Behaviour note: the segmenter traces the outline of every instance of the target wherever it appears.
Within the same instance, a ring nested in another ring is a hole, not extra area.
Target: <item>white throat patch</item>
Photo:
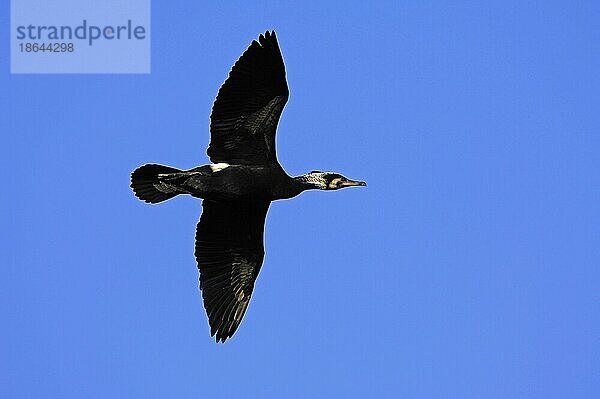
[[[216,172],[218,172],[230,166],[229,164],[225,163],[218,163],[216,164],[211,164],[210,167],[213,173]]]

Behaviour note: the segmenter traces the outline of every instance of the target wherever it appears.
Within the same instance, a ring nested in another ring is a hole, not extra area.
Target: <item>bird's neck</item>
[[[297,188],[302,191],[313,189],[324,189],[326,186],[326,182],[313,174],[310,173],[303,175],[292,178]]]

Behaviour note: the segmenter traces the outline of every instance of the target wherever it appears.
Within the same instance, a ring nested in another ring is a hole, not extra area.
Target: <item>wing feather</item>
[[[203,212],[197,227],[195,253],[200,273],[200,287],[211,330],[211,335],[216,335],[217,342],[223,342],[234,334],[242,320],[250,300],[256,279],[261,268],[264,255],[263,236],[265,219],[270,202],[226,201],[203,200]]]
[[[267,31],[264,35],[260,35],[258,42],[254,41],[234,65],[227,79],[220,89],[212,109],[211,118],[211,141],[207,152],[212,162],[216,163],[223,162],[234,164],[260,165],[276,163],[275,136],[278,122],[289,95],[284,64],[275,33]]]

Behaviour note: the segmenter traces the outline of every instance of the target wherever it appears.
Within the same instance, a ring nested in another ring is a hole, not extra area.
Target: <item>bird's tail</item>
[[[136,169],[131,175],[131,187],[138,198],[149,203],[158,203],[169,199],[177,195],[183,193],[168,182],[173,175],[182,172],[177,169],[161,165],[153,164],[147,164]]]

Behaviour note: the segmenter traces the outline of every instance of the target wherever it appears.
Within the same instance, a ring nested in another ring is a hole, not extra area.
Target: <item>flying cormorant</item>
[[[200,287],[211,330],[211,335],[223,342],[234,334],[244,316],[264,257],[263,234],[266,215],[271,201],[293,197],[308,189],[334,190],[352,186],[366,186],[365,182],[351,180],[337,173],[315,171],[298,177],[289,177],[276,159],[275,135],[278,122],[289,95],[284,64],[275,33],[268,31],[252,43],[235,64],[218,93],[210,119],[211,140],[207,153],[212,163],[185,171],[161,165],[149,164],[136,169],[131,176],[131,187],[138,198],[149,203],[159,203],[180,194],[187,194],[203,199],[203,211],[196,229],[195,255],[200,273]]]

